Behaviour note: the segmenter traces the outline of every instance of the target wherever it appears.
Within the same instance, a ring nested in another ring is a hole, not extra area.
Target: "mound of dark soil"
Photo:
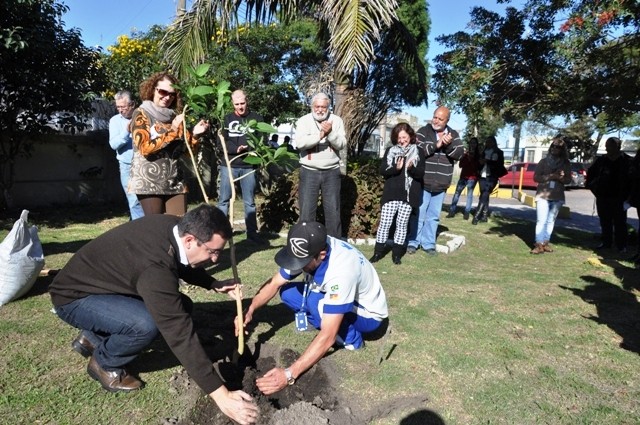
[[[348,406],[344,405],[334,384],[333,369],[327,365],[328,360],[324,359],[297,380],[295,384],[269,397],[260,393],[255,384],[256,378],[264,374],[278,364],[290,364],[297,358],[298,354],[288,349],[281,349],[263,344],[260,348],[260,358],[254,359],[251,353],[246,353],[239,360],[237,366],[230,362],[218,362],[217,368],[231,390],[242,389],[253,397],[260,410],[259,424],[270,425],[288,425],[292,424],[309,425],[331,424],[338,425],[352,425],[364,423],[361,418],[356,417]],[[231,425],[235,423],[224,415],[210,399],[200,393],[195,406],[188,417],[171,423],[178,425]],[[197,388],[194,384],[185,382],[185,377],[184,373],[174,376],[174,388]]]

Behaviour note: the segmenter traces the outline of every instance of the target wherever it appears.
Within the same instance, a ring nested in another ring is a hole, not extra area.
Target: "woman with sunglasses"
[[[195,147],[198,139],[210,127],[206,121],[201,121],[193,128],[193,138],[184,128],[184,114],[178,113],[183,109],[179,91],[173,86],[178,83],[174,76],[166,72],[160,72],[154,74],[140,84],[141,106],[134,111],[131,122],[131,129],[134,151],[134,155],[131,166],[131,177],[128,192],[136,194],[142,206],[145,215],[165,213],[180,216],[186,214],[187,204],[187,189],[179,159],[186,150],[185,138]]]
[[[538,163],[534,176],[534,181],[538,183],[536,197],[536,208],[537,218],[535,230],[535,245],[530,254],[540,254],[554,251],[549,243],[558,213],[565,201],[565,184],[571,183],[571,167],[567,147],[561,136],[557,136],[551,141],[547,156]]]

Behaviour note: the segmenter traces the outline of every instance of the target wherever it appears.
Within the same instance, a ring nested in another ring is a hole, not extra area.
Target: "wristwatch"
[[[289,368],[285,368],[284,371],[287,381],[288,385],[292,385],[295,383],[295,379],[292,374]]]

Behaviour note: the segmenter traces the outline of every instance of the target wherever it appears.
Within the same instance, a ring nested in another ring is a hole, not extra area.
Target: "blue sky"
[[[115,44],[117,37],[122,34],[130,34],[133,30],[145,31],[155,24],[167,25],[174,19],[177,0],[61,0],[71,9],[62,17],[67,28],[75,27],[80,29],[85,45],[106,47]],[[493,0],[432,0],[428,2],[431,20],[430,45],[428,55],[429,61],[443,50],[434,40],[438,36],[464,30],[469,20],[469,12],[473,6],[480,5],[490,10],[499,11],[504,10],[504,5],[497,5]],[[429,95],[429,107],[409,108],[408,112],[418,117],[421,122],[432,117],[435,108],[433,104],[435,96]],[[453,114],[450,124],[453,128],[463,129],[467,119],[462,115]],[[187,0],[187,9],[193,1]],[[517,0],[512,3],[521,4],[522,0]]]

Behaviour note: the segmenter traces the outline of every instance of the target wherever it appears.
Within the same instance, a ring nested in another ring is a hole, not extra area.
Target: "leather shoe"
[[[76,338],[72,341],[71,345],[73,350],[77,352],[86,358],[90,357],[93,353],[95,348],[91,342],[85,337],[82,331],[81,331]]]
[[[401,257],[399,256],[393,255],[392,258],[393,263],[397,265],[400,265],[401,263]]]
[[[383,258],[383,256],[382,255],[378,253],[374,253],[372,257],[369,260],[370,263],[374,263],[377,262]]]
[[[92,356],[87,367],[87,371],[89,375],[100,383],[105,390],[112,392],[124,391],[126,392],[141,389],[145,384],[131,375],[124,369],[120,369],[119,371],[109,371],[105,370],[99,365],[95,359],[95,356]]]

